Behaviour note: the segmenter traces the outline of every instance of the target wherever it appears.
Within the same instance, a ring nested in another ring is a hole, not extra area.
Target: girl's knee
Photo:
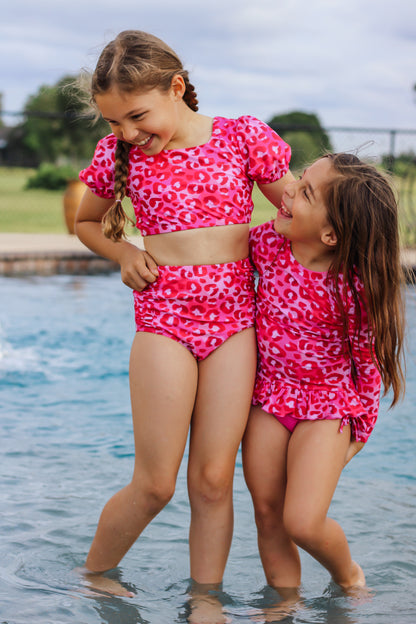
[[[320,535],[322,528],[322,522],[320,518],[310,515],[298,510],[295,512],[285,509],[283,515],[283,522],[286,532],[290,537],[298,546],[303,547],[313,544]]]
[[[254,512],[256,525],[259,531],[264,532],[276,530],[276,527],[281,527],[283,522],[282,515],[282,506],[280,501],[270,500],[267,498],[260,498],[258,497],[253,499]]]
[[[152,475],[154,476],[150,477],[134,478],[131,484],[135,491],[140,491],[140,500],[146,502],[144,503],[148,508],[148,512],[153,515],[156,514],[164,508],[170,501],[174,495],[176,483],[175,480],[169,477]]]
[[[233,480],[233,473],[218,466],[209,465],[197,471],[190,471],[188,478],[188,485],[189,495],[191,502],[203,501],[205,503],[219,503],[227,499],[232,494]]]

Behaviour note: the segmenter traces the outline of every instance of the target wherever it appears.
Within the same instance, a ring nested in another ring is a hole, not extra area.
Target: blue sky
[[[76,73],[83,67],[92,68],[102,46],[121,30],[135,28],[154,33],[171,45],[181,57],[197,89],[202,114],[232,116],[249,113],[267,121],[275,114],[296,110],[317,113],[324,126],[416,129],[416,94],[411,90],[416,81],[416,2],[409,0],[394,2],[382,0],[214,0],[199,2],[195,0],[73,0],[64,3],[48,0],[14,0],[3,6],[0,28],[0,89],[3,94],[3,110],[20,111],[28,96],[36,92],[41,84],[54,84],[63,74]],[[345,139],[355,146],[372,136],[352,135]],[[376,151],[389,138],[374,134]],[[416,149],[416,135],[412,140]]]

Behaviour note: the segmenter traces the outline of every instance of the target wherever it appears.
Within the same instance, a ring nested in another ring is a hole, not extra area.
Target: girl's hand
[[[344,466],[348,464],[351,459],[364,447],[365,443],[363,442],[359,442],[355,440],[352,440],[348,448],[345,459]]]
[[[141,291],[156,280],[159,274],[156,262],[153,259],[146,251],[140,249],[133,245],[128,245],[123,250],[120,256],[119,260],[122,280],[124,284],[136,291]]]

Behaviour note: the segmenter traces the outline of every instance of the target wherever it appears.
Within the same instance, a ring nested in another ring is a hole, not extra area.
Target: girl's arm
[[[284,189],[287,184],[293,182],[295,179],[292,173],[289,170],[284,176],[275,182],[268,184],[258,184],[258,188],[262,193],[276,208],[280,207]]]
[[[158,276],[157,265],[149,254],[135,245],[124,240],[114,242],[104,236],[101,223],[104,215],[110,206],[114,203],[114,199],[107,199],[96,196],[91,190],[87,189],[82,199],[75,218],[75,231],[80,240],[90,249],[101,256],[117,262],[120,266],[122,281],[133,290],[141,291],[150,283],[154,282]]]
[[[378,416],[381,385],[381,376],[372,358],[371,347],[368,337],[368,322],[365,310],[363,307],[361,313],[362,319],[360,335],[358,341],[354,331],[357,323],[356,314],[349,317],[349,337],[351,348],[351,354],[356,370],[356,388],[362,404],[367,412],[363,419],[366,428],[361,434],[359,442],[366,442],[374,427]],[[353,301],[350,301],[350,310],[354,309]]]

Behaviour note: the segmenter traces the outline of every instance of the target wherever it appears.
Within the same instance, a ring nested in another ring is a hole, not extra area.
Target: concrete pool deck
[[[76,236],[68,234],[39,234],[17,233],[0,233],[0,275],[7,276],[33,275],[70,274],[87,274],[108,273],[119,269],[118,264],[96,255],[83,245]]]
[[[88,274],[107,273],[120,270],[118,264],[96,255],[83,245],[76,236],[68,234],[39,234],[17,233],[0,233],[0,275],[7,276],[33,275],[70,274]],[[403,265],[410,269],[416,276],[416,249],[406,249],[402,251]],[[141,237],[139,236],[133,241],[140,246]]]

